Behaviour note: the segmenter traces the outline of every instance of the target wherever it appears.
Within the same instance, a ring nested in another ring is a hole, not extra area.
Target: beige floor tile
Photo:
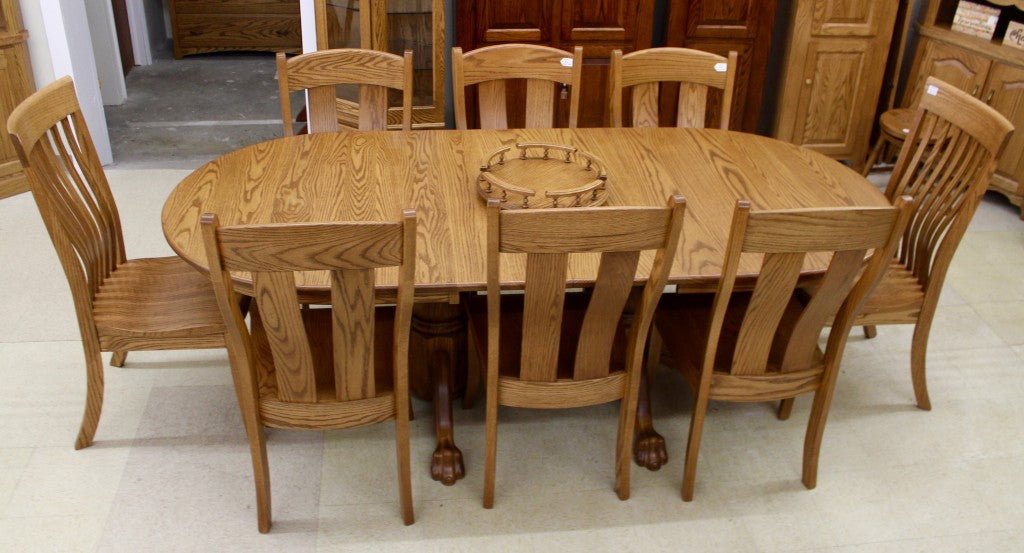
[[[1020,230],[1022,223],[1019,217],[1020,213],[1020,208],[1009,203],[1005,197],[995,192],[988,192],[980,204],[968,228],[968,232],[987,231],[993,230],[997,231],[1006,230]]]
[[[71,516],[101,516],[107,512],[121,478],[128,452],[127,448],[111,448],[93,447],[77,451],[69,446],[35,448],[19,480],[3,513],[4,518]]]
[[[1024,222],[1020,222],[1019,226],[1012,230],[980,232],[967,232],[961,241],[953,261],[953,266],[968,269],[981,269],[987,267],[1000,267],[1006,264],[1024,264]]]
[[[91,553],[95,551],[103,525],[104,517],[92,515],[76,516],[11,518],[0,518],[0,550],[14,552],[42,551],[69,553]]]
[[[1015,346],[1011,348],[1023,361],[1024,359],[1024,345],[1020,346]]]
[[[26,467],[33,452],[33,448],[22,447],[18,448],[8,447],[2,447],[0,450],[0,513],[6,507]]]
[[[1024,301],[1008,301],[993,303],[974,303],[973,307],[985,322],[1009,345],[1024,345]]]
[[[1024,301],[1024,287],[1020,287],[1020,275],[1024,275],[1024,263],[1000,263],[996,265],[985,265],[978,267],[965,263],[955,263],[948,272],[945,285],[952,288],[968,303],[976,303],[1010,301]]]

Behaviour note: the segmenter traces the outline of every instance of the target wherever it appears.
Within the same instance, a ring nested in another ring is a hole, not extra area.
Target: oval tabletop
[[[880,191],[851,169],[827,157],[793,145],[757,135],[717,130],[665,128],[635,129],[582,128],[493,131],[471,130],[347,132],[295,136],[252,145],[211,161],[190,174],[171,193],[162,211],[163,232],[172,249],[188,262],[205,271],[206,257],[198,223],[203,212],[217,213],[222,225],[355,220],[397,220],[404,208],[418,211],[417,293],[447,293],[485,289],[485,208],[475,185],[481,166],[496,149],[520,142],[541,142],[571,145],[591,153],[603,162],[608,174],[608,205],[664,205],[670,194],[683,194],[688,201],[681,244],[669,281],[694,290],[712,289],[719,275],[733,209],[738,199],[748,199],[756,210],[840,206],[884,206],[888,203]],[[570,263],[570,281],[581,283],[593,282],[597,258],[582,256]],[[326,273],[309,273],[297,277],[299,290],[312,294],[328,292]],[[522,263],[514,260],[501,277],[510,287],[522,282]],[[829,258],[809,255],[804,268],[807,275],[823,269]],[[758,272],[759,260],[753,257],[742,261],[739,274],[750,278]],[[383,272],[378,281],[383,289],[393,286],[396,273]],[[246,275],[235,275],[241,291],[247,291]],[[651,257],[646,257],[637,274],[647,274]]]

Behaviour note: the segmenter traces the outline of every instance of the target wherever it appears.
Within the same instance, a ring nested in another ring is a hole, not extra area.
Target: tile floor
[[[226,355],[221,351],[130,353],[125,369],[108,368],[106,404],[94,447],[73,451],[84,395],[84,366],[67,285],[30,197],[22,195],[0,203],[0,551],[707,551],[748,552],[1022,551],[1024,534],[1024,223],[1001,197],[986,198],[954,262],[934,327],[928,360],[933,412],[915,409],[908,374],[910,327],[882,327],[876,340],[850,339],[822,451],[818,488],[809,492],[799,483],[801,446],[810,399],[800,400],[789,422],[776,421],[768,405],[712,404],[702,450],[694,502],[680,502],[681,458],[692,399],[679,377],[664,370],[655,381],[656,424],[669,442],[670,463],[657,473],[634,467],[631,500],[621,503],[612,490],[615,409],[611,406],[556,412],[502,410],[495,509],[482,510],[483,407],[456,412],[457,441],[465,453],[468,477],[449,488],[430,480],[427,468],[432,448],[430,403],[415,400],[412,449],[416,525],[404,527],[399,517],[391,425],[335,432],[270,432],[269,444],[275,523],[269,536],[257,533],[251,470],[244,432],[234,402]],[[112,169],[108,173],[122,214],[129,256],[169,255],[158,224],[162,202],[184,171]]]

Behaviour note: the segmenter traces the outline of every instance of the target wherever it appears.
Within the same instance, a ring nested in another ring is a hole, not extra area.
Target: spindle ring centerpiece
[[[485,201],[492,198],[501,200],[503,209],[557,208],[562,207],[587,207],[603,205],[607,198],[607,174],[604,164],[595,156],[571,146],[547,143],[517,143],[513,146],[506,146],[493,153],[481,167],[477,182],[478,192]]]

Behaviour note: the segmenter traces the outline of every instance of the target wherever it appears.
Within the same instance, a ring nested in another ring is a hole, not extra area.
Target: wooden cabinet
[[[27,50],[27,34],[22,25],[18,2],[14,0],[0,0],[0,119],[5,122],[15,107],[31,94],[34,88]],[[28,190],[28,184],[16,152],[6,132],[0,138],[0,199]]]
[[[893,0],[796,0],[789,26],[789,42],[784,61],[774,136],[859,166],[866,155],[899,3]]]
[[[952,31],[950,27],[958,3],[954,0],[939,0],[929,3],[920,31],[921,38],[907,89],[902,99],[902,106],[911,107],[917,103],[925,80],[931,75],[950,83],[986,102],[1008,118],[1016,129],[998,162],[998,167],[989,188],[1008,197],[1012,203],[1021,207],[1021,215],[1024,219],[1024,119],[1024,51],[1001,45],[1009,21],[1024,22],[1024,12],[1017,1],[1017,7],[1011,6],[1013,0],[976,1],[1001,9],[993,40],[988,40]]]
[[[776,11],[776,0],[671,0],[669,4],[665,41],[665,45],[699,49],[725,56],[732,50],[737,51],[739,58],[731,116],[730,129],[754,132],[758,124],[768,54],[771,46],[771,33]],[[661,109],[664,116],[674,120],[669,95],[663,95],[666,105]],[[718,111],[716,106],[707,113],[708,121],[719,121]]]
[[[315,0],[315,11],[318,49],[335,48],[364,48],[384,51],[400,55],[407,49],[413,52],[414,73],[413,128],[443,127],[445,120],[445,59],[444,0]],[[355,86],[338,86],[340,122],[354,128],[358,127],[358,92]],[[401,126],[401,94],[396,91],[389,91],[389,124],[397,128]]]
[[[185,55],[218,51],[247,50],[297,53],[301,51],[301,28],[299,10],[299,0],[168,0],[167,4],[171,21],[174,57],[179,59]]]
[[[459,0],[456,4],[456,43],[466,51],[494,44],[514,42],[542,44],[570,51],[577,45],[584,48],[584,61],[579,126],[604,126],[607,101],[607,68],[611,51],[618,48],[626,52],[649,47],[651,42],[654,0]],[[568,102],[562,100],[558,106],[561,121],[567,118]],[[521,118],[513,113],[510,118],[510,125]]]

